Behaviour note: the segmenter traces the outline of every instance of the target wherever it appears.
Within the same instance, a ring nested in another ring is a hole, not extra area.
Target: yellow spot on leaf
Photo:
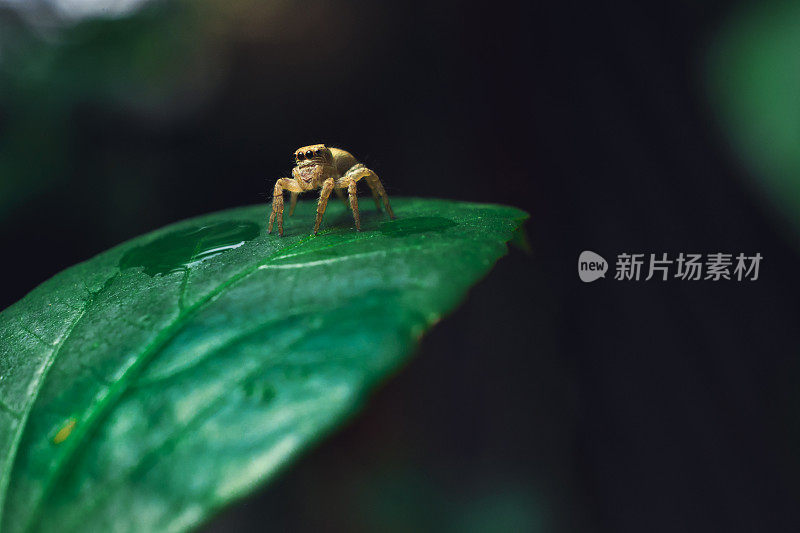
[[[63,442],[68,438],[72,431],[77,421],[73,418],[69,418],[64,424],[55,435],[52,440],[54,444],[59,444]]]

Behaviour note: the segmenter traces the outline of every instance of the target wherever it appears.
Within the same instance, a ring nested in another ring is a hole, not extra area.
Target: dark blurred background
[[[565,532],[800,531],[800,419],[797,286],[800,195],[800,78],[794,36],[800,34],[800,9],[791,2],[614,2],[353,2],[224,0],[186,1],[4,0],[0,2],[0,237],[4,278],[0,308],[11,304],[49,276],[125,240],[177,220],[225,208],[265,201],[275,179],[288,173],[294,148],[319,141],[349,149],[381,175],[390,195],[429,196],[515,205],[532,214],[526,226],[533,253],[512,250],[455,313],[424,338],[415,361],[375,394],[361,415],[302,459],[270,487],[227,510],[207,526],[207,531],[561,531]],[[582,249],[598,252],[612,263],[618,253],[762,253],[761,277],[753,282],[578,281],[575,264]]]

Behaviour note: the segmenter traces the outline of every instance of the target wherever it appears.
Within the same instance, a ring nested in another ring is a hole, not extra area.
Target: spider
[[[274,187],[272,208],[269,220],[268,233],[272,231],[273,223],[277,217],[279,235],[283,236],[284,189],[291,192],[290,217],[294,211],[298,195],[303,192],[321,189],[314,228],[314,235],[318,232],[331,191],[334,191],[343,202],[348,205],[342,190],[346,188],[349,196],[349,206],[352,210],[357,231],[361,230],[356,185],[364,177],[372,192],[377,209],[381,210],[379,196],[390,218],[395,218],[383,185],[375,173],[357,161],[355,157],[347,151],[335,148],[329,148],[322,144],[300,147],[294,154],[296,164],[292,171],[293,178],[279,178]]]

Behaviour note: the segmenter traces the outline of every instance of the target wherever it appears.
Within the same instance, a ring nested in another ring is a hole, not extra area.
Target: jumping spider
[[[361,230],[356,184],[364,177],[372,192],[378,210],[380,211],[380,197],[390,217],[395,218],[385,191],[378,177],[374,172],[358,162],[354,156],[345,150],[325,147],[324,143],[301,147],[294,154],[296,165],[292,170],[292,178],[279,178],[274,187],[272,207],[268,228],[268,234],[272,231],[274,221],[277,215],[279,236],[283,236],[283,217],[284,203],[283,190],[291,191],[290,217],[294,211],[298,195],[303,192],[321,189],[316,214],[314,233],[316,235],[323,217],[331,191],[335,191],[338,197],[347,205],[342,189],[347,189],[349,197],[349,206],[352,210],[357,231]]]

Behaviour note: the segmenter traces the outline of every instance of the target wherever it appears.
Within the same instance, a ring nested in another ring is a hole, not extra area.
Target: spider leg
[[[332,178],[328,178],[323,183],[317,208],[314,230],[314,235],[316,235],[322,220],[324,213],[326,209],[329,196],[335,185],[335,180]]]
[[[353,185],[353,190],[351,193],[350,182],[354,184],[361,179],[365,178],[373,193],[377,204],[378,196],[382,199],[387,212],[391,218],[395,218],[384,188],[377,175],[371,170],[361,164],[356,164],[351,169],[346,172],[344,176],[337,181],[337,186],[342,188],[347,187],[350,194],[351,204],[357,228],[360,230],[360,217],[358,211],[357,197],[355,195],[355,185]],[[353,200],[355,197],[355,205]]]
[[[294,212],[299,194],[298,192],[291,192],[291,198],[290,203],[289,216],[292,216]]]
[[[300,187],[294,180],[287,178],[281,178],[276,181],[273,193],[273,197],[272,208],[269,220],[268,229],[268,233],[271,233],[275,219],[277,218],[279,235],[283,237],[283,218],[284,202],[283,193],[284,189],[294,192],[299,192],[303,190]]]
[[[370,189],[376,206],[376,209],[379,213],[381,210],[381,206],[377,190],[374,183],[369,179],[367,179],[367,183]],[[364,177],[367,178],[367,176]]]
[[[380,211],[380,206],[378,200],[378,195],[382,200],[387,212],[393,220],[395,216],[389,202],[388,196],[378,176],[374,172],[369,169],[364,169],[368,172],[364,177],[372,191],[378,211]]]
[[[350,207],[353,213],[356,228],[359,232],[361,230],[360,221],[360,215],[357,196],[357,184],[358,180],[365,176],[368,171],[362,164],[356,164],[341,177],[336,182],[336,188],[347,188],[350,202]]]
[[[357,182],[355,179],[351,179],[348,184],[347,188],[350,202],[350,206],[352,210],[354,218],[357,231],[361,230],[360,222],[360,218],[357,195]]]

